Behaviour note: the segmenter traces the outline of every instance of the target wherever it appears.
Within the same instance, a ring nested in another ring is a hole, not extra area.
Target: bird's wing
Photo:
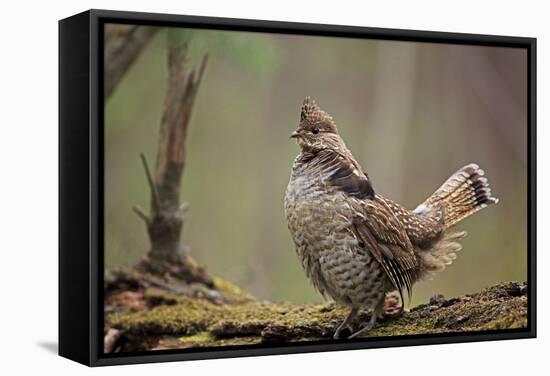
[[[326,177],[325,183],[329,186],[334,187],[349,196],[361,199],[365,199],[374,198],[374,191],[367,175],[356,166],[352,160],[337,152],[328,149],[319,152],[317,161],[319,168],[323,170]]]
[[[364,200],[360,202],[360,210],[354,222],[354,232],[364,244],[366,248],[382,266],[392,283],[403,299],[402,291],[406,287],[410,301],[412,290],[412,285],[415,281],[418,262],[411,242],[404,227],[383,198],[376,196],[374,200]]]
[[[410,211],[398,204],[390,200],[381,197],[403,226],[409,238],[413,245],[425,248],[441,237],[440,236],[445,229],[445,212],[443,206],[433,207],[430,211],[420,214],[414,211]]]

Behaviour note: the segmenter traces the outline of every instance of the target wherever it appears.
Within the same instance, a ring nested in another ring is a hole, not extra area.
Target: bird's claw
[[[348,339],[363,337],[365,335],[374,327],[374,323],[370,323],[366,325],[366,326],[354,333],[349,336]]]
[[[333,339],[342,339],[349,338],[349,337],[353,332],[353,328],[351,325],[347,324],[348,325],[340,325],[335,332],[333,336]]]

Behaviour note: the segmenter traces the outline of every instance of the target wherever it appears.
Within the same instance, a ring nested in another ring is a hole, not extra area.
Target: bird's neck
[[[337,147],[333,146],[320,148],[312,150],[301,150],[301,152],[297,158],[295,162],[306,164],[319,161],[322,161],[326,159],[328,155],[339,156],[339,159],[348,163],[356,168],[360,171],[364,171],[359,163],[354,157],[350,150],[346,146],[342,141]]]
[[[347,148],[324,148],[322,149],[306,151],[302,150],[295,160],[294,167],[297,168],[304,168],[316,171],[316,173],[323,172],[323,171],[330,172],[334,169],[334,165],[335,161],[339,166],[348,165],[351,169],[356,170],[362,174],[363,170],[360,164],[355,159],[351,153]]]
[[[314,181],[320,182],[325,189],[330,187],[351,197],[362,199],[374,199],[375,195],[371,182],[360,166],[350,153],[342,150],[328,149],[323,149],[316,153],[303,153],[297,158],[293,167],[292,177],[295,179],[299,177],[309,176]]]
[[[321,141],[311,146],[307,145],[301,148],[301,156],[303,156],[304,160],[310,160],[321,154],[325,154],[328,152],[332,152],[340,155],[346,159],[352,161],[355,165],[359,165],[346,145],[342,138],[337,134],[326,134]]]

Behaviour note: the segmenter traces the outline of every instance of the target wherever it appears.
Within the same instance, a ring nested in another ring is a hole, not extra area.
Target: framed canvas
[[[59,21],[59,135],[60,139],[59,354],[90,366],[526,338],[536,337],[536,133],[536,38],[465,34],[96,10],[91,10]]]

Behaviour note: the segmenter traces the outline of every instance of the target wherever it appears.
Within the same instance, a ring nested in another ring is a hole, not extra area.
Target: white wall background
[[[550,129],[543,125],[548,123],[550,49],[550,27],[544,1],[405,1],[353,1],[340,0],[331,2],[274,0],[269,2],[236,0],[226,1],[202,0],[189,1],[97,0],[62,2],[5,2],[2,10],[0,54],[0,88],[2,95],[0,110],[0,168],[2,179],[0,186],[0,303],[0,374],[7,375],[35,372],[63,375],[97,374],[122,375],[149,375],[153,373],[199,375],[230,374],[245,375],[320,374],[324,375],[349,374],[462,375],[466,373],[500,375],[520,375],[547,368],[549,325],[549,276],[544,272],[549,260],[544,239],[550,207],[547,191],[549,180],[550,148],[543,149],[550,141]],[[538,297],[539,339],[528,340],[323,353],[160,364],[89,369],[55,355],[57,336],[57,20],[89,8],[98,8],[244,18],[458,32],[538,37],[538,89],[539,261]]]

